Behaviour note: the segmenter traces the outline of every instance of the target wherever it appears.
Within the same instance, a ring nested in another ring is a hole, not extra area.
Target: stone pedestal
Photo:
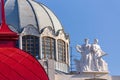
[[[111,80],[109,75],[108,72],[99,72],[95,71],[97,72],[94,71],[92,72],[84,72],[80,73],[80,76],[81,80],[83,79],[84,80]]]
[[[70,74],[66,75],[56,74],[55,76],[55,80],[113,80],[109,74],[107,73],[109,72],[85,72],[81,73],[80,74],[78,73]]]

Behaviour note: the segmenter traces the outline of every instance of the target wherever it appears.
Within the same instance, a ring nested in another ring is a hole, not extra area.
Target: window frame
[[[65,41],[64,41],[60,39],[58,39],[57,42],[58,55],[58,61],[64,63],[66,63],[66,45]]]
[[[46,36],[42,37],[42,54],[43,55],[42,58],[44,58],[44,59],[53,59],[56,60],[56,55],[55,54],[56,53],[56,48],[55,48],[55,39],[51,37]],[[47,43],[48,43],[48,46]],[[48,50],[50,50],[48,51]],[[48,39],[48,40],[47,40]],[[50,51],[50,52],[49,51]],[[49,54],[50,53],[50,54]],[[48,56],[48,57],[47,57]]]
[[[38,36],[30,35],[26,35],[22,36],[22,49],[27,52],[31,54],[33,56],[38,59],[40,59],[39,50],[40,52],[39,47],[39,37]]]

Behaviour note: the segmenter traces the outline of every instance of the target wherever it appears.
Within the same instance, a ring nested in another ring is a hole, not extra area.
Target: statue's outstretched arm
[[[107,55],[108,55],[108,54],[101,50],[101,56],[98,57],[101,58]]]
[[[78,52],[82,53],[83,52],[82,47],[81,45],[77,45],[76,48]]]
[[[103,51],[102,52],[101,58],[102,57],[108,55],[108,54]]]

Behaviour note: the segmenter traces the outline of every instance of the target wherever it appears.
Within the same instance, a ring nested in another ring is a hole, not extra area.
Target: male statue
[[[90,51],[91,45],[89,43],[89,39],[85,39],[85,44],[81,45],[77,45],[76,48],[79,53],[81,53],[80,67],[80,71],[84,72],[85,71],[91,71],[90,64],[91,66],[91,56]]]
[[[97,71],[108,71],[107,67],[107,63],[101,58],[107,54],[103,51],[102,50],[100,46],[98,44],[98,39],[94,39],[94,42],[91,46],[92,62],[90,63],[94,64],[90,67],[92,67],[92,70]]]

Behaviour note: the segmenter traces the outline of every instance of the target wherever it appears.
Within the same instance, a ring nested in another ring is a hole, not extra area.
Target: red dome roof
[[[0,6],[2,3],[2,11],[1,10],[0,12],[2,12],[2,23],[0,26],[0,80],[48,80],[48,77],[44,69],[37,60],[28,53],[21,50],[17,48],[15,48],[15,44],[18,37],[18,35],[10,30],[7,25],[5,21],[4,7],[4,3],[3,1],[5,0],[0,0]]]
[[[0,79],[3,80],[48,80],[48,78],[43,68],[36,59],[31,56],[25,52],[19,49],[15,48],[0,48]]]

